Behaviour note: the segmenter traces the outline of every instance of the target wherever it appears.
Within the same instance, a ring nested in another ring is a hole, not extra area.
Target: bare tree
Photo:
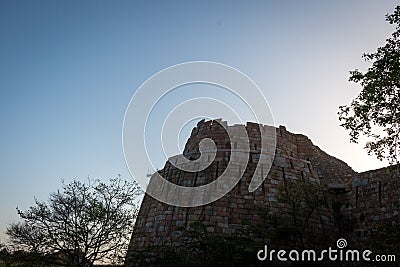
[[[22,249],[40,255],[45,258],[55,260],[69,266],[92,266],[95,261],[112,262],[121,262],[125,254],[133,228],[138,209],[137,198],[142,192],[137,183],[124,181],[119,177],[110,180],[108,184],[97,180],[90,180],[86,183],[75,180],[68,184],[63,183],[62,190],[52,193],[47,203],[35,199],[35,205],[25,211],[17,210],[22,222],[10,224],[7,231],[12,243]]]

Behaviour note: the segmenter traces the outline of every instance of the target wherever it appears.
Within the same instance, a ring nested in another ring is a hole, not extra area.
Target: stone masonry
[[[355,172],[344,162],[329,155],[313,144],[310,139],[303,135],[291,133],[283,126],[276,128],[276,150],[272,166],[266,178],[259,188],[252,193],[247,190],[257,164],[261,146],[260,139],[260,125],[248,122],[246,126],[250,144],[250,155],[246,169],[241,179],[231,191],[223,197],[209,204],[190,208],[173,206],[162,203],[148,195],[144,197],[135,226],[135,230],[138,234],[132,237],[126,259],[126,266],[134,266],[136,252],[159,246],[168,247],[183,247],[187,238],[182,230],[194,222],[199,221],[207,225],[207,232],[219,234],[230,234],[241,228],[246,221],[255,224],[262,221],[259,215],[259,207],[267,206],[277,201],[278,185],[290,180],[313,180],[325,185],[332,191],[338,204],[337,210],[341,213],[342,229],[335,224],[336,218],[330,214],[311,219],[310,224],[317,229],[323,227],[327,231],[339,233],[347,239],[353,242],[358,242],[366,239],[366,231],[370,225],[379,221],[399,219],[399,198],[397,194],[400,188],[400,183],[394,172],[388,172],[387,168],[360,173]],[[209,183],[218,177],[224,170],[229,162],[231,144],[227,134],[221,124],[226,123],[219,120],[203,121],[202,119],[192,131],[184,150],[183,155],[190,160],[196,159],[200,156],[199,149],[199,142],[205,138],[212,138],[217,147],[216,157],[209,167],[202,171],[195,173],[183,171],[175,167],[169,161],[159,172],[164,178],[176,184],[184,186],[200,186]]]

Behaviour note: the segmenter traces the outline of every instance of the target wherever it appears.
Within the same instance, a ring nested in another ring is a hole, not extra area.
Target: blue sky
[[[384,15],[393,11],[398,1],[360,1],[196,1],[61,1],[0,1],[0,241],[6,224],[17,219],[15,207],[28,208],[35,196],[46,201],[50,192],[60,187],[60,180],[83,179],[87,177],[106,179],[117,175],[130,176],[124,161],[121,142],[122,124],[125,110],[136,89],[153,74],[169,66],[188,61],[203,60],[220,62],[238,69],[255,81],[268,100],[277,125],[286,125],[289,131],[306,134],[325,151],[345,161],[358,172],[387,165],[367,155],[362,145],[350,144],[347,132],[340,128],[337,116],[338,106],[350,103],[360,90],[359,86],[348,82],[349,71],[358,68],[362,70],[369,66],[361,58],[362,53],[375,51],[394,30],[385,20]]]

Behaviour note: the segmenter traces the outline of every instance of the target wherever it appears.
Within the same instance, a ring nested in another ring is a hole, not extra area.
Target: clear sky
[[[399,1],[207,1],[81,1],[4,1],[0,3],[0,210],[0,240],[4,239],[3,232],[7,223],[17,219],[15,207],[28,208],[35,196],[45,201],[50,193],[60,187],[60,180],[83,179],[87,177],[106,179],[117,175],[130,176],[124,161],[121,142],[122,124],[125,110],[135,90],[151,75],[169,66],[188,61],[203,60],[220,62],[241,70],[256,82],[268,100],[277,125],[285,125],[289,131],[306,134],[317,145],[330,154],[344,160],[358,172],[387,165],[367,155],[362,145],[350,144],[348,133],[339,126],[337,113],[339,105],[349,104],[362,88],[348,82],[349,71],[358,68],[364,71],[368,64],[361,59],[362,53],[375,51],[394,30],[385,20],[385,14],[392,12]]]

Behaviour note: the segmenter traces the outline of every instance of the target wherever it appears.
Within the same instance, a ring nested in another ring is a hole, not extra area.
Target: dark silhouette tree
[[[349,81],[359,83],[363,88],[359,95],[353,100],[350,106],[339,106],[339,119],[342,123],[341,126],[350,131],[351,141],[357,143],[360,135],[366,136],[369,140],[365,146],[369,154],[375,154],[379,160],[387,158],[391,164],[399,163],[400,141],[400,6],[396,6],[393,14],[386,14],[386,20],[390,23],[396,26],[395,31],[386,41],[385,45],[378,48],[375,53],[367,53],[363,55],[364,59],[372,63],[371,67],[364,73],[358,70],[350,71],[350,76]]]
[[[92,266],[95,261],[121,262],[126,252],[130,236],[133,231],[134,221],[137,214],[137,196],[142,193],[137,183],[124,181],[120,177],[111,179],[109,183],[105,183],[98,180],[90,180],[86,183],[75,180],[68,184],[63,183],[62,190],[52,193],[47,203],[35,199],[35,205],[25,211],[17,210],[22,222],[10,224],[6,231],[13,245],[22,250],[33,253],[45,259],[63,263],[68,266]]]

